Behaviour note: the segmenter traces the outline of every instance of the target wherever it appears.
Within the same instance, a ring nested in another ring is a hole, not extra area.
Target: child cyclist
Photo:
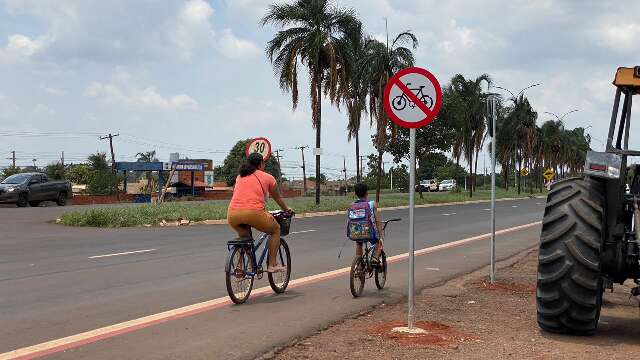
[[[350,239],[356,241],[356,256],[363,256],[363,241],[368,240],[372,245],[375,244],[375,250],[372,259],[373,265],[378,265],[380,256],[383,246],[384,235],[382,231],[383,227],[377,209],[377,203],[368,200],[368,186],[364,183],[357,183],[354,188],[357,199],[348,210],[348,225],[347,234]]]

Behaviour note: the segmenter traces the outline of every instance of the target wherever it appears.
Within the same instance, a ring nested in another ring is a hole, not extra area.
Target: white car
[[[455,188],[456,186],[456,181],[451,179],[446,179],[448,180],[443,180],[439,185],[438,190],[441,191],[449,191]]]

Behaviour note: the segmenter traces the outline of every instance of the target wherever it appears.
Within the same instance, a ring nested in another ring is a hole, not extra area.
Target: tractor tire
[[[573,178],[555,183],[548,195],[543,220],[538,259],[536,303],[537,301],[537,322],[543,330],[559,333],[569,333],[587,335],[596,331],[602,303],[603,285],[600,257],[604,240],[605,208],[605,198],[603,184],[592,178]]]

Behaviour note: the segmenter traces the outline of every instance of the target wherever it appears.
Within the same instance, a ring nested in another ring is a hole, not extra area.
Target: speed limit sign
[[[252,153],[258,153],[262,155],[265,161],[270,157],[272,150],[271,144],[268,139],[263,137],[259,137],[252,140],[248,145],[246,149],[246,155],[248,156]]]

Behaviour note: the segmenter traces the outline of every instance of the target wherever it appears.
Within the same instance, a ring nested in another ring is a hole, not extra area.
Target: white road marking
[[[434,268],[428,267],[426,268],[425,269],[425,270],[434,271],[440,271],[440,268]]]
[[[443,213],[442,216],[447,216],[456,215],[455,211],[454,213]]]
[[[231,304],[229,297],[225,296],[214,299],[134,319],[73,335],[14,350],[0,354],[0,360],[41,357],[123,334],[169,321],[216,309]],[[289,289],[335,278],[349,274],[350,266],[340,269],[296,279],[290,282]],[[414,251],[415,256],[419,256],[464,245],[473,242],[489,238],[492,234],[487,233]],[[530,223],[496,231],[496,236],[540,225],[541,221]],[[387,258],[388,263],[394,263],[409,258],[409,253],[404,253]],[[267,286],[253,290],[252,295],[262,295],[272,292],[271,287]]]
[[[290,234],[298,234],[305,233],[314,232],[318,231],[313,229],[311,230],[306,230],[300,231],[290,232]]]
[[[512,208],[516,208],[519,206],[516,205],[512,205]]]
[[[543,205],[543,203],[537,202],[536,205]]]
[[[144,250],[139,250],[126,252],[109,254],[99,255],[88,257],[89,259],[93,259],[109,257],[126,255],[143,253],[156,251],[158,249],[146,249]]]
[[[491,211],[491,209],[489,208],[486,208],[482,210],[486,211]]]

